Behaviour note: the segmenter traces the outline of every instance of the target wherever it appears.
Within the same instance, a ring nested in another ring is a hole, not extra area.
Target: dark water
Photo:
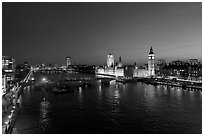
[[[22,109],[15,126],[13,133],[72,133],[80,134],[81,133],[93,133],[97,134],[104,133],[113,133],[117,134],[122,133],[165,133],[202,133],[202,93],[200,92],[183,90],[182,89],[160,86],[154,86],[141,83],[129,83],[125,85],[118,83],[111,82],[110,86],[104,86],[97,82],[93,82],[94,85],[75,89],[74,93],[62,94],[57,95],[46,91],[45,89],[35,86],[29,86],[25,88],[22,99]],[[72,78],[81,76],[86,77],[90,77],[90,75],[80,74],[35,74],[35,77],[39,83],[44,76],[48,80],[59,80],[67,77]],[[48,103],[43,103],[43,98],[47,99]]]

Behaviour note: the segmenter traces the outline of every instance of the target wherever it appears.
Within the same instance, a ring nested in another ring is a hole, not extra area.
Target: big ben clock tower
[[[155,63],[154,65],[155,59],[155,55],[154,55],[152,47],[151,47],[148,57],[148,66],[149,76],[155,76]]]

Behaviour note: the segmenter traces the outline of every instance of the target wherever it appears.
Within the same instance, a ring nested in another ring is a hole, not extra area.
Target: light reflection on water
[[[103,85],[98,82],[92,85],[92,86],[76,88],[74,93],[60,95],[56,95],[46,92],[46,90],[31,87],[29,91],[24,91],[23,97],[22,112],[17,121],[15,129],[18,133],[37,133],[40,131],[36,128],[40,127],[41,133],[115,133],[159,133],[201,133],[202,121],[202,93],[200,92],[187,91],[179,88],[174,88],[163,86],[154,86],[141,83],[129,83],[127,84],[117,83],[113,81],[110,85]],[[48,102],[47,106],[41,106],[37,107],[37,105],[42,105],[44,96]],[[29,129],[25,128],[25,124],[29,124]],[[66,76],[62,75],[60,76],[66,78],[70,75],[67,74]],[[49,78],[55,78],[55,75],[50,75]],[[40,119],[40,125],[38,124]],[[57,77],[60,77],[56,74]]]
[[[103,95],[102,97],[102,90],[103,92],[101,83],[98,83],[98,90],[97,88],[98,92],[98,96],[99,104],[101,104],[102,100]]]
[[[114,92],[114,97],[115,99],[119,99],[120,97],[120,92],[117,87],[116,90]]]
[[[102,87],[100,83],[99,87],[98,91],[99,89],[99,95],[101,95],[102,91]]]
[[[50,108],[50,103],[44,98],[40,104],[40,127],[42,131],[46,131],[50,126],[50,120],[49,116]]]
[[[145,87],[144,98],[144,99],[149,110],[154,110],[155,108],[156,103],[157,105],[157,99],[155,97],[155,87],[151,85],[147,85],[147,87]]]
[[[79,87],[78,92],[78,99],[80,104],[84,103],[83,102],[83,91],[85,90],[82,90],[82,87]]]
[[[175,88],[174,92],[175,90],[175,96],[178,101],[181,101],[182,90],[178,88]]]

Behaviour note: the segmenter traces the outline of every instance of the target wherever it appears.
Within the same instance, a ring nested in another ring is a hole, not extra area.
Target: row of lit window
[[[12,77],[6,77],[7,82],[8,81],[12,80]]]
[[[8,72],[13,72],[13,70],[11,69],[9,70],[7,69],[3,71]]]
[[[2,63],[13,63],[13,61],[11,60],[2,60]]]

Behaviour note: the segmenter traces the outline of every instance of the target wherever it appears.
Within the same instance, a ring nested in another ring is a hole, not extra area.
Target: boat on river
[[[65,84],[58,84],[54,86],[53,85],[51,92],[56,93],[54,94],[63,93],[73,93],[74,91],[74,89],[69,86]]]

